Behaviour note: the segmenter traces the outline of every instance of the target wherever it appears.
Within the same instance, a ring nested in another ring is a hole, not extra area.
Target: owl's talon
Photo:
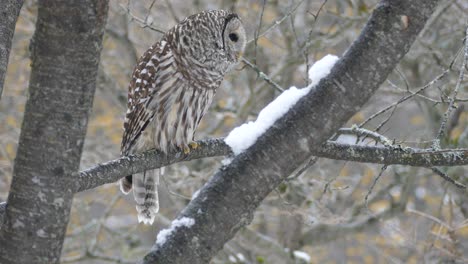
[[[189,154],[191,150],[189,146],[184,146],[183,149],[184,154]]]
[[[190,149],[193,149],[194,150],[198,148],[199,146],[200,145],[196,142],[190,142],[189,145]]]

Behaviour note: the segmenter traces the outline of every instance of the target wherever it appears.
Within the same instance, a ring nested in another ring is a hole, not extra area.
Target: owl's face
[[[196,64],[204,68],[221,73],[223,75],[232,68],[240,60],[246,44],[246,37],[245,30],[240,19],[237,14],[222,10],[209,10],[188,17],[167,34],[168,40],[176,50],[175,55],[192,62],[184,66],[188,68],[193,68]]]
[[[224,25],[222,39],[223,37],[223,48],[226,53],[228,60],[234,63],[237,63],[241,57],[244,51],[246,43],[246,37],[245,30],[239,17],[235,14],[230,14],[226,16]]]

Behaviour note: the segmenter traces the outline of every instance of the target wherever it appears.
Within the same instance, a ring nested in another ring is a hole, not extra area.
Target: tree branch
[[[316,89],[300,100],[286,115],[281,118],[246,151],[235,157],[229,165],[221,168],[200,191],[199,195],[182,211],[178,218],[188,218],[193,220],[193,225],[176,228],[167,237],[166,241],[155,246],[144,259],[143,263],[207,263],[239,229],[251,222],[254,212],[263,199],[302,163],[310,157],[310,153],[317,149],[365,103],[407,52],[436,6],[437,0],[394,0],[382,2],[377,6],[362,33],[332,70],[329,76],[320,82]],[[408,24],[401,24],[404,16],[412,21]]]
[[[114,183],[124,176],[163,167],[180,162],[211,157],[233,155],[230,147],[225,143],[223,138],[197,141],[198,147],[192,150],[187,154],[175,151],[170,151],[167,155],[154,150],[135,155],[124,157],[96,165],[80,172],[75,181],[74,192],[79,192],[98,187],[105,184]],[[310,153],[310,155],[329,159],[368,163],[394,165],[403,165],[421,167],[448,166],[461,166],[468,165],[468,149],[445,149],[436,151],[431,149],[422,149],[406,147],[404,148],[397,146],[367,146],[346,144],[328,141],[317,151]],[[0,224],[6,205],[6,203],[0,203]]]
[[[23,4],[23,0],[6,0],[4,1],[0,1],[0,99],[1,99],[5,77],[7,69],[12,40],[14,34],[16,22]]]
[[[223,156],[230,153],[230,147],[225,143],[223,139],[208,139],[210,140],[198,141],[197,149],[191,149],[190,153],[186,154],[172,150],[165,154],[154,150],[135,155],[120,158],[115,160],[100,164],[79,173],[79,179],[75,181],[75,191],[78,192],[98,187],[104,184],[115,182],[124,176],[166,166],[178,162],[209,157],[219,156]]]
[[[170,165],[179,162],[203,158],[219,156],[224,156],[232,154],[230,147],[225,143],[223,138],[211,139],[201,141],[197,141],[198,148],[192,150],[187,154],[175,151],[170,151],[167,155],[163,153],[155,151],[148,151],[141,154],[124,157],[94,166],[79,173],[79,180],[75,181],[75,192],[79,192],[98,187],[104,184],[112,183],[127,175],[133,174]],[[403,148],[390,146],[386,147],[354,145],[338,143],[328,141],[318,150],[309,154],[323,158],[351,161],[365,163],[371,163],[393,165],[405,165],[421,167],[446,166],[457,166],[468,165],[468,149],[455,149],[435,151],[431,149]]]

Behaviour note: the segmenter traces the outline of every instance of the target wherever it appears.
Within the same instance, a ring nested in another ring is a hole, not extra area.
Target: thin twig
[[[157,0],[153,0],[149,7],[148,8],[147,15],[146,15],[144,20],[145,22],[145,24],[150,24],[152,23],[148,23],[148,20],[150,16],[151,12],[152,9],[156,1]]]
[[[291,181],[296,179],[301,176],[304,172],[312,166],[318,161],[318,157],[312,156],[305,164],[304,166],[303,166],[298,170],[296,172],[293,176],[291,176],[285,179],[285,181]]]
[[[273,87],[279,91],[283,93],[284,89],[270,78],[270,77],[263,72],[255,65],[244,58],[242,58],[242,61],[248,66],[256,72],[259,78],[265,81]]]
[[[192,198],[178,193],[173,191],[170,187],[164,176],[165,175],[160,175],[160,176],[163,181],[163,182],[165,185],[169,193],[170,194],[183,199],[189,201],[192,199]]]
[[[386,112],[390,109],[399,104],[405,101],[422,92],[436,83],[444,77],[450,70],[451,69],[446,69],[443,73],[439,75],[434,79],[413,93],[405,96],[400,99],[396,102],[380,110],[368,118],[360,124],[359,123],[358,127],[362,127],[370,121],[377,117],[378,116]]]
[[[165,0],[167,6],[171,14],[171,15],[177,24],[178,23],[180,22],[180,20],[174,9],[173,4],[172,6],[171,1],[167,0]]]
[[[309,12],[306,12],[314,17],[314,21],[316,21],[318,19],[319,15],[323,8],[325,4],[326,4],[328,0],[324,0],[318,10],[316,14],[311,13],[313,12],[307,11]]]
[[[165,31],[161,29],[157,28],[152,25],[152,23],[147,23],[146,19],[144,19],[140,18],[132,13],[130,9],[130,1],[129,1],[126,6],[121,5],[121,6],[127,13],[131,18],[131,20],[134,20],[138,22],[142,28],[148,28],[156,32],[163,34],[165,34]]]
[[[450,177],[445,173],[438,168],[436,167],[432,167],[431,170],[439,176],[443,178],[445,180],[449,182],[455,186],[455,187],[466,190],[467,188],[468,187],[463,184],[458,182]]]
[[[441,122],[441,124],[438,132],[437,135],[434,140],[432,148],[436,149],[440,149],[440,142],[445,132],[447,122],[450,116],[452,111],[455,107],[454,105],[459,89],[464,78],[465,65],[466,66],[467,65],[468,57],[468,27],[466,28],[465,39],[465,44],[464,55],[460,71],[459,77],[456,84],[452,97],[449,98],[449,104]]]
[[[259,38],[266,35],[267,34],[272,30],[282,23],[287,18],[293,13],[297,10],[297,8],[306,0],[301,0],[287,13],[280,19],[276,21],[269,27],[263,32],[256,37]],[[248,41],[246,42],[249,43],[255,40],[256,39],[253,39]]]
[[[365,206],[369,211],[368,204],[368,199],[377,182],[383,174],[383,173],[386,169],[388,165],[384,164],[381,169],[379,174],[378,175],[374,180],[367,193],[364,200],[365,200]]]
[[[266,1],[267,0],[263,0],[262,7],[260,14],[258,25],[257,29],[255,30],[254,43],[254,56],[253,54],[254,60],[254,64],[256,64],[257,54],[258,43],[259,33],[261,29],[262,25],[263,17],[265,9]]]

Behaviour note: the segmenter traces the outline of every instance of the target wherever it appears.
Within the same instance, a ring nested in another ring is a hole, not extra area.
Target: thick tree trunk
[[[97,1],[87,0],[59,1],[39,1],[38,16],[35,33],[31,43],[32,57],[32,70],[30,79],[29,96],[26,107],[13,174],[13,178],[0,234],[0,263],[58,263],[59,261],[74,191],[74,179],[77,175],[87,124],[95,89],[95,83],[100,55],[102,38],[108,10],[108,1],[104,0]]]
[[[23,4],[23,0],[2,0],[0,3],[0,100],[2,94],[7,67],[8,63],[12,40],[14,34],[16,22],[19,15],[20,10]]]
[[[254,212],[263,199],[315,151],[367,101],[409,49],[436,6],[438,0],[383,0],[376,8],[359,37],[333,69],[330,75],[280,119],[245,152],[239,155],[227,166],[222,168],[202,189],[197,197],[183,210],[177,219],[186,218],[183,222],[191,225],[176,228],[167,236],[165,243],[156,244],[152,251],[145,257],[144,263],[207,263],[238,230],[251,222]]]

